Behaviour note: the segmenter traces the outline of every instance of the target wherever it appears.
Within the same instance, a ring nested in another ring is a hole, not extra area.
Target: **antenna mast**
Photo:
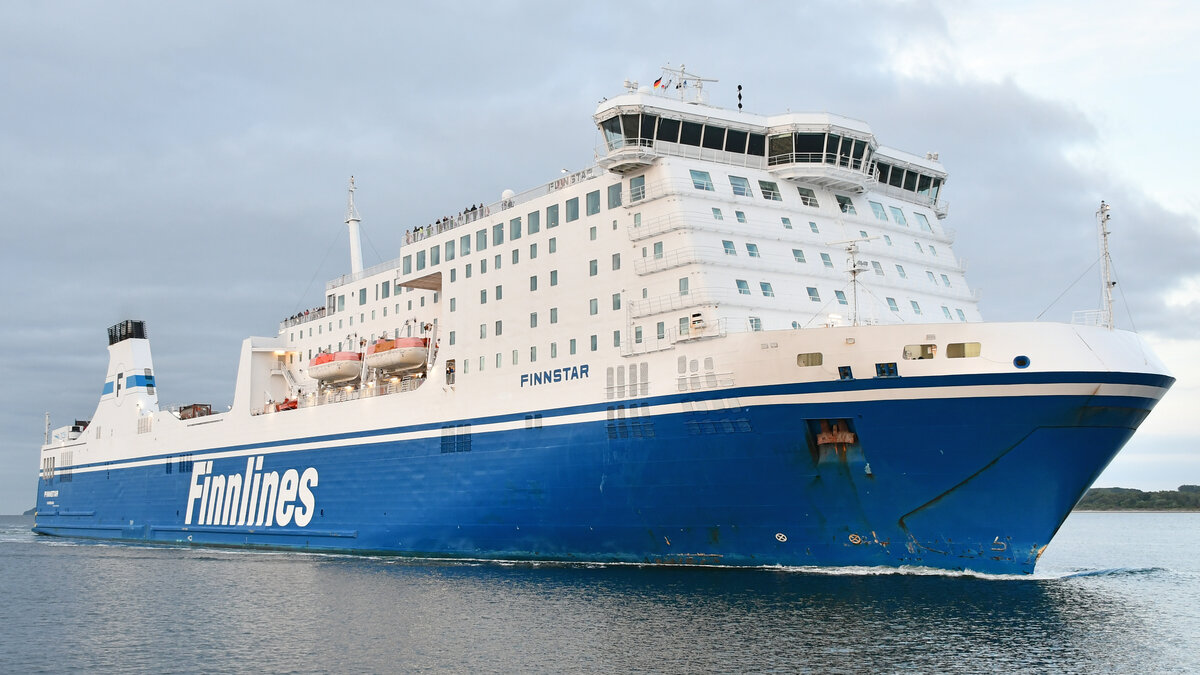
[[[1107,228],[1110,207],[1106,202],[1102,201],[1096,214],[1098,222],[1102,257],[1102,273],[1104,312],[1102,318],[1102,324],[1110,330],[1114,330],[1112,289],[1116,284],[1111,278],[1111,258],[1108,243],[1108,237],[1110,233]]]
[[[880,238],[876,236],[871,236],[836,242],[829,242],[828,246],[845,245],[845,249],[850,258],[850,269],[853,303],[851,307],[851,323],[854,327],[859,325],[858,308],[858,275],[867,270],[866,261],[860,264],[857,260],[858,246],[860,242],[865,242]]]
[[[360,234],[359,230],[360,218],[354,203],[355,181],[352,175],[349,180],[347,213],[345,221],[349,229],[350,238],[351,272],[357,274],[363,270]]]

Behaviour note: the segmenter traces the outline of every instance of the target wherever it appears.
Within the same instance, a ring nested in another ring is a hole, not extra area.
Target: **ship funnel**
[[[351,271],[354,274],[360,273],[363,269],[359,226],[360,218],[354,203],[355,181],[352,175],[349,180],[347,213],[345,222],[348,226],[350,237]]]

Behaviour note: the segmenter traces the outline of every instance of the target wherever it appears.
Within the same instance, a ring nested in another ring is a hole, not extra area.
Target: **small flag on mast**
[[[659,78],[655,80],[653,87],[655,88],[659,88],[660,86],[662,81],[662,77],[659,77]]]

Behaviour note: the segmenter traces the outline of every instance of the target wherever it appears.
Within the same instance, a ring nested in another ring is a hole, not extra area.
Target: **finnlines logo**
[[[213,461],[199,461],[194,464],[185,515],[185,524],[192,524],[194,512],[197,525],[272,526],[286,526],[293,522],[300,527],[308,526],[314,513],[315,499],[312,489],[318,485],[318,471],[311,466],[301,472],[289,468],[281,474],[276,471],[262,473],[263,456],[248,457],[244,474],[211,475]]]

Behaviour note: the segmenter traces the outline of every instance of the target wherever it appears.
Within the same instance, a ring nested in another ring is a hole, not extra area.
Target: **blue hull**
[[[305,525],[201,525],[201,501],[187,499],[201,480],[172,462],[86,471],[39,481],[36,532],[55,535],[158,542],[449,557],[756,566],[916,565],[994,573],[1028,573],[1068,513],[1157,402],[1154,398],[1041,395],[761,405],[711,411],[620,417],[601,421],[392,442],[376,440],[385,433],[426,429],[431,425],[383,429],[350,437],[291,439],[287,444],[336,439],[335,447],[285,452],[262,448],[262,474],[312,468],[311,503],[302,505],[292,484],[295,518],[305,512]],[[802,393],[1041,382],[1095,382],[1170,387],[1172,377],[1114,373],[1060,373],[1031,376],[904,378],[729,390],[621,402],[626,410],[687,401]],[[214,459],[208,476],[244,474],[256,448],[213,448],[212,452],[244,451],[240,456]],[[822,421],[836,421],[855,433],[855,441],[838,446],[817,443]],[[606,409],[605,405],[541,412],[545,421],[562,414]],[[462,419],[472,425],[522,418]],[[208,451],[191,457],[202,466]],[[50,505],[45,492],[58,491]]]

